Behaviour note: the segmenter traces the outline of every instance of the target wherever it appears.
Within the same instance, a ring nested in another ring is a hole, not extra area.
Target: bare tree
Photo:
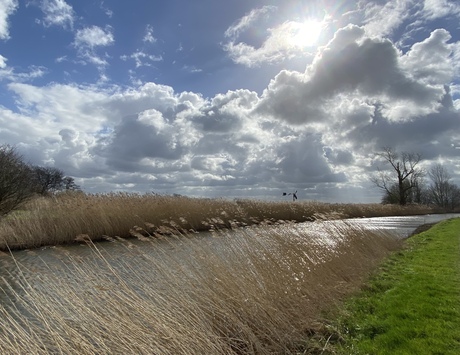
[[[453,184],[450,184],[450,189],[449,193],[450,197],[450,205],[449,207],[453,210],[458,207],[460,207],[460,189],[457,185]]]
[[[432,182],[429,189],[430,199],[438,206],[446,208],[449,204],[450,181],[451,177],[447,170],[440,164],[436,164],[429,170],[428,174]]]
[[[392,148],[385,147],[381,153],[377,153],[376,155],[384,160],[385,164],[389,165],[391,169],[389,170],[382,170],[379,168],[377,175],[372,177],[371,180],[376,186],[384,190],[390,201],[395,201],[401,205],[405,205],[411,200],[410,196],[417,196],[417,190],[421,185],[421,180],[425,174],[425,171],[417,166],[421,160],[421,154],[404,152],[400,153],[395,152]]]
[[[428,196],[429,202],[433,203],[440,207],[453,209],[460,205],[460,189],[454,184],[450,183],[451,176],[445,167],[441,164],[436,164],[429,170],[428,174],[431,180],[431,184],[428,191]]]
[[[8,145],[0,145],[0,215],[4,215],[18,208],[23,203],[35,194],[36,189],[32,177],[32,172],[29,166],[23,162],[22,156],[15,150],[15,148]]]

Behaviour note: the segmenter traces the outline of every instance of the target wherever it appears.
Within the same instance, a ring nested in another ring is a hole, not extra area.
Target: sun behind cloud
[[[308,47],[312,46],[316,44],[322,31],[323,27],[322,22],[313,19],[309,19],[302,22],[290,22],[290,29],[288,37],[288,41],[292,46],[301,48]]]

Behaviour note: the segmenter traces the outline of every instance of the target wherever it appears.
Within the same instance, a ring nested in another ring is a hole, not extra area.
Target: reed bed
[[[180,196],[164,196],[152,194],[137,194],[117,193],[88,195],[83,193],[71,193],[39,198],[32,201],[22,209],[0,220],[0,250],[33,248],[42,246],[72,243],[81,235],[87,235],[91,240],[95,241],[110,237],[129,237],[137,233],[162,233],[162,228],[173,223],[180,232],[208,230],[212,228],[228,228],[232,226],[242,226],[263,223],[274,223],[280,220],[302,222],[326,217],[328,219],[424,214],[434,212],[426,206],[412,206],[404,207],[392,205],[370,204],[331,204],[313,201],[303,202],[270,202],[254,200],[235,200],[192,198]]]
[[[307,227],[293,223],[280,226],[259,225],[240,229],[236,233],[225,230],[214,231],[211,236],[199,234],[167,237],[139,236],[140,240],[114,239],[126,251],[122,259],[104,249],[104,244],[95,245],[86,237],[87,245],[92,251],[88,257],[77,257],[66,248],[55,247],[60,262],[47,265],[49,272],[37,275],[18,264],[18,276],[14,279],[2,278],[3,301],[0,306],[0,347],[4,353],[48,354],[53,353],[76,354],[266,354],[323,353],[329,332],[321,319],[321,313],[334,307],[346,296],[353,292],[384,257],[401,246],[401,241],[389,235],[352,228],[344,221],[313,222]],[[170,228],[171,232],[178,231],[174,223]]]

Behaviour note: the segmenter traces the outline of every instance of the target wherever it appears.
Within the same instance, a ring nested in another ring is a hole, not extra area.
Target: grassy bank
[[[359,295],[348,302],[337,327],[344,340],[343,345],[328,346],[328,353],[345,354],[460,354],[460,219],[441,222],[427,231],[409,238],[405,249],[393,255],[370,281]]]
[[[300,222],[324,218],[332,219],[385,216],[409,215],[433,213],[433,209],[423,206],[410,206],[404,207],[393,205],[369,204],[331,204],[313,201],[303,202],[271,202],[252,200],[231,200],[162,196],[151,194],[140,195],[120,193],[114,194],[91,195],[79,194],[64,194],[47,198],[38,198],[32,201],[22,210],[0,220],[0,250],[29,248],[70,243],[84,236],[94,241],[109,237],[129,237],[140,233],[154,235],[161,234],[175,230],[182,232],[192,230],[197,231],[262,223],[276,223],[280,221],[293,221]]]

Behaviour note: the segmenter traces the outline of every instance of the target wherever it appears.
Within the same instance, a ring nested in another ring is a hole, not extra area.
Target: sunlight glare
[[[307,21],[297,23],[293,26],[290,38],[289,40],[293,46],[302,48],[305,47],[313,46],[318,40],[322,30],[322,22],[315,20],[305,20]]]

